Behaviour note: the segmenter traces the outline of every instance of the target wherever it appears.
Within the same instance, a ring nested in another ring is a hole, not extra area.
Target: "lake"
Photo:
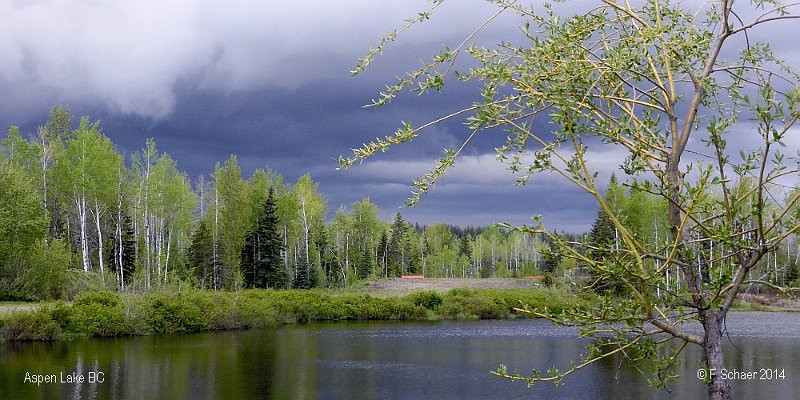
[[[260,330],[106,339],[95,339],[48,343],[0,343],[0,399],[81,399],[227,399],[250,398],[283,399],[427,399],[692,399],[705,397],[705,387],[696,375],[701,355],[697,345],[686,348],[679,380],[669,385],[670,392],[649,387],[645,379],[619,358],[606,360],[568,377],[561,388],[543,382],[529,389],[525,383],[508,381],[489,374],[502,363],[521,371],[552,366],[565,367],[568,359],[576,359],[583,349],[574,329],[554,327],[544,320],[508,320],[500,321],[384,322],[319,323]],[[727,323],[732,342],[726,342],[726,368],[741,372],[782,369],[786,378],[731,381],[736,399],[800,399],[800,313],[735,312],[730,315]]]

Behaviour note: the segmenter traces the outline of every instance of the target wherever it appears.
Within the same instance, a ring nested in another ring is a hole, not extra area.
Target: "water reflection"
[[[564,368],[584,350],[573,330],[554,328],[544,321],[476,321],[472,322],[311,324],[270,330],[76,341],[57,343],[7,343],[0,346],[0,399],[73,398],[121,399],[160,398],[179,399],[258,398],[285,399],[489,399],[493,398],[636,399],[703,398],[706,388],[695,376],[700,360],[699,348],[689,347],[684,353],[680,381],[670,384],[671,393],[650,388],[642,377],[619,357],[611,358],[567,378],[564,388],[543,384],[530,388],[489,375],[501,362],[522,371],[553,366]],[[726,347],[727,367],[743,371],[756,371],[761,368],[785,368],[785,380],[731,382],[737,398],[800,399],[796,377],[800,367],[800,329],[800,314],[761,314],[739,313],[728,322],[743,334]],[[91,372],[102,372],[102,382],[86,382],[71,384],[25,382],[26,374],[75,374],[87,376]]]

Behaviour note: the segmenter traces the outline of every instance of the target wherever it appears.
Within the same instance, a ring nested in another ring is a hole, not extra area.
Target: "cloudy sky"
[[[458,122],[428,130],[414,144],[395,149],[349,171],[336,171],[336,158],[364,142],[392,132],[403,120],[418,124],[471,103],[471,91],[465,86],[451,85],[441,95],[401,97],[388,108],[362,110],[393,77],[416,66],[444,43],[455,44],[494,10],[480,0],[446,2],[432,20],[403,36],[363,76],[351,77],[349,71],[383,33],[403,25],[403,19],[429,7],[430,1],[416,0],[279,1],[267,0],[233,0],[222,2],[207,0],[9,0],[0,2],[0,55],[0,126],[19,125],[24,132],[32,132],[45,121],[50,107],[65,103],[75,114],[101,120],[104,131],[127,155],[141,148],[146,138],[153,137],[161,151],[169,153],[192,178],[212,172],[214,165],[235,153],[246,176],[256,168],[270,167],[290,181],[309,171],[328,200],[331,211],[369,196],[381,209],[382,217],[389,219],[411,192],[410,180],[425,173],[444,148],[457,146],[467,133]],[[575,231],[587,229],[596,214],[591,199],[552,177],[540,177],[524,188],[513,185],[514,177],[495,161],[494,147],[503,143],[503,136],[483,138],[477,147],[470,149],[447,178],[414,209],[400,210],[408,220],[425,224],[436,222],[479,225],[497,222],[527,223],[534,214],[542,214],[549,225]],[[477,39],[491,45],[517,32],[518,20],[508,15]],[[595,166],[606,174],[621,161],[618,153],[595,153]],[[788,34],[776,37],[789,59],[798,60],[797,48],[788,44]]]

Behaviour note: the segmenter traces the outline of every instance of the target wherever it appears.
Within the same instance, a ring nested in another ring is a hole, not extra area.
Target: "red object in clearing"
[[[404,275],[400,277],[403,279],[422,279],[425,277],[422,275]]]

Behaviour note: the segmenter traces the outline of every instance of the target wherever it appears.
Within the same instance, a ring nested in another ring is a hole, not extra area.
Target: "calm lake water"
[[[695,377],[701,355],[698,346],[688,347],[680,371],[682,378],[670,385],[671,393],[650,388],[644,378],[618,358],[600,363],[568,377],[562,387],[542,383],[529,389],[524,383],[507,381],[489,374],[502,363],[521,371],[552,366],[563,367],[583,351],[574,329],[556,328],[542,320],[388,323],[322,323],[262,330],[185,335],[86,340],[54,343],[0,343],[0,399],[86,399],[227,399],[250,398],[281,399],[693,399],[705,397],[705,386]],[[785,379],[732,381],[736,399],[800,399],[800,313],[761,313],[741,312],[731,314],[727,323],[733,343],[726,343],[726,368],[747,372],[773,368],[785,371]],[[57,383],[33,383],[24,381],[37,375],[54,375]],[[85,382],[58,383],[82,375]]]

